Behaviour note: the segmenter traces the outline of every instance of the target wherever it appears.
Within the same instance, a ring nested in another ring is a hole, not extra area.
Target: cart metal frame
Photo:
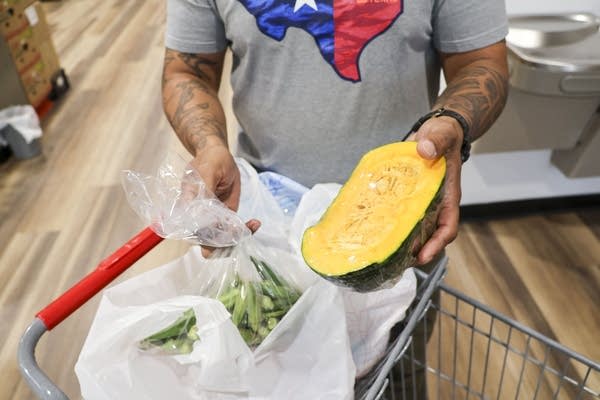
[[[429,275],[416,271],[419,283],[416,297],[408,311],[400,331],[388,347],[386,355],[366,378],[358,382],[355,388],[356,400],[420,399],[415,384],[416,371],[421,371],[426,378],[430,398],[443,399],[538,399],[548,399],[548,385],[555,384],[551,389],[553,399],[600,399],[600,365],[523,325],[443,284],[447,261],[445,257]],[[92,272],[38,313],[21,338],[18,351],[18,361],[22,375],[36,396],[44,400],[68,400],[68,398],[40,368],[35,360],[35,349],[41,336],[59,324],[163,240],[147,227],[98,265]],[[423,354],[418,354],[413,343],[414,332],[419,332],[429,344]],[[500,349],[500,380],[491,385],[493,372],[490,366],[498,359],[496,352]],[[507,365],[515,357],[521,361],[517,380],[512,379]],[[535,389],[532,397],[527,397],[525,386],[533,385],[526,370],[532,365],[537,369],[533,383]],[[463,350],[459,337],[467,337],[468,348]],[[430,320],[433,312],[436,320],[432,327]],[[436,347],[436,353],[429,353],[432,346]],[[517,346],[524,341],[524,350]],[[467,371],[460,370],[465,362]],[[515,387],[506,387],[513,382]],[[483,340],[483,347],[477,344]]]
[[[419,400],[423,398],[415,382],[416,371],[421,370],[426,378],[427,399],[479,399],[492,400],[515,399],[540,400],[552,399],[585,400],[600,399],[600,364],[591,360],[536,331],[467,296],[437,280],[431,284],[437,291],[435,298],[422,288],[429,286],[427,282],[428,276],[421,271],[416,270],[421,289],[410,313],[411,317],[390,351],[385,364],[379,370],[373,388],[359,400]],[[416,352],[413,340],[416,334],[421,334],[426,345],[424,353]],[[411,325],[412,317],[416,318],[416,325]],[[378,385],[383,377],[383,385]]]

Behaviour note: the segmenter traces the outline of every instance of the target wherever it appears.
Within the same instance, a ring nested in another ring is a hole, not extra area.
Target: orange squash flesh
[[[421,158],[416,151],[416,142],[399,142],[377,148],[365,154],[350,177],[318,223],[305,231],[302,243],[302,253],[308,265],[319,274],[336,282],[336,277],[343,277],[345,286],[373,286],[359,282],[355,285],[347,285],[347,275],[375,266],[386,267],[386,260],[390,260],[400,249],[414,251],[414,243],[407,243],[426,216],[434,211],[431,206],[440,200],[446,169],[445,158],[432,161]],[[419,233],[419,241],[423,241],[423,232]]]

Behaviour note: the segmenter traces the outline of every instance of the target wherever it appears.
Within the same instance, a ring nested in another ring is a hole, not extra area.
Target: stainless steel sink
[[[509,19],[510,29],[507,41],[509,52],[510,88],[507,106],[498,121],[486,135],[474,144],[473,149],[475,153],[549,149],[556,150],[551,160],[569,176],[587,176],[600,175],[600,163],[590,169],[590,162],[580,163],[580,158],[592,153],[588,147],[592,146],[596,154],[600,154],[600,134],[597,121],[600,115],[600,18],[588,12],[556,15],[513,16]],[[578,164],[587,166],[583,169],[573,166]]]
[[[599,18],[592,14],[588,13],[570,13],[572,14],[550,15],[514,16],[510,18],[510,29],[506,40],[513,45],[523,48],[537,49],[541,48],[568,45],[581,41],[598,32],[600,22]]]

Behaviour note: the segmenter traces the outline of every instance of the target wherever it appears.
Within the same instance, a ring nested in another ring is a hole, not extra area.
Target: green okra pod
[[[256,332],[259,326],[261,317],[261,310],[258,302],[257,301],[255,289],[253,282],[248,282],[247,287],[248,291],[247,302],[248,324],[251,329]]]
[[[230,288],[218,297],[218,300],[224,305],[227,310],[231,309],[235,304],[236,299],[240,296],[240,289],[236,288]]]
[[[273,330],[279,321],[277,318],[271,317],[272,318],[268,318],[267,322],[267,326],[269,330]]]
[[[268,311],[274,310],[275,306],[272,300],[269,296],[263,294],[261,299],[261,303],[263,310]]]
[[[199,340],[200,338],[198,334],[198,329],[197,325],[193,325],[195,326],[192,326],[187,334],[187,338],[193,341]]]
[[[143,340],[150,342],[163,340],[167,339],[176,338],[187,333],[191,326],[196,325],[196,318],[193,309],[190,308],[184,312],[182,316],[178,318],[175,322],[170,325],[162,330],[150,336]]]
[[[247,282],[242,282],[240,290],[240,295],[236,298],[232,315],[232,321],[234,325],[239,326],[246,312],[247,307],[246,302],[248,289],[247,288]]]
[[[286,314],[288,310],[287,310],[280,309],[276,310],[264,313],[263,316],[268,319],[269,318],[277,318],[281,317]]]

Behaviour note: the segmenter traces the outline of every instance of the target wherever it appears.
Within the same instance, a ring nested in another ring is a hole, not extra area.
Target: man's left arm
[[[434,109],[444,108],[460,114],[468,124],[470,140],[474,140],[485,133],[499,116],[506,102],[508,90],[508,72],[505,43],[503,41],[480,49],[462,53],[440,54],[447,87],[437,100]],[[425,122],[414,136],[414,140],[418,141],[417,149],[422,157],[429,159],[435,159],[442,156],[446,157],[447,168],[444,197],[442,201],[437,230],[420,251],[418,258],[420,264],[427,263],[458,235],[459,209],[461,194],[460,180],[462,163],[460,150],[463,140],[463,128],[456,118],[447,116],[435,117]]]

